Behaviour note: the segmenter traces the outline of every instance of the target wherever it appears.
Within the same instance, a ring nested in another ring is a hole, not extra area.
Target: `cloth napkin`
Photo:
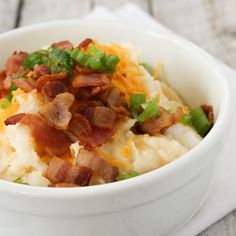
[[[195,214],[193,218],[178,231],[173,236],[183,236],[196,235],[236,208],[236,157],[235,159],[236,147],[234,141],[236,138],[236,122],[232,122],[230,130],[227,136],[227,139],[221,152],[219,160],[217,163],[209,195],[206,201],[199,211]],[[167,34],[175,34],[165,27],[139,8],[139,7],[133,4],[129,3],[112,12],[102,7],[98,6],[85,17],[84,20],[90,21],[107,21],[107,20],[116,22],[138,26],[146,29],[149,28]],[[232,97],[232,101],[236,101],[236,71],[219,61],[219,67],[225,75],[228,81]],[[233,112],[233,116],[236,116],[235,112]]]

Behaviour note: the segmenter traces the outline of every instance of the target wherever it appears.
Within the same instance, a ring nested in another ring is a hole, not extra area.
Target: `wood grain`
[[[11,29],[14,28],[16,20],[17,14],[18,5],[19,1],[17,0],[0,0],[0,33]]]
[[[230,65],[236,68],[236,1],[234,0],[157,0],[151,0],[153,13],[155,18],[182,36],[192,41],[202,47],[215,56]]]
[[[37,1],[29,0],[25,0],[21,15],[21,21],[20,26],[47,21],[58,20],[64,19],[79,18],[85,15],[90,9],[90,1],[84,0],[68,0],[70,1],[64,0],[43,0]]]

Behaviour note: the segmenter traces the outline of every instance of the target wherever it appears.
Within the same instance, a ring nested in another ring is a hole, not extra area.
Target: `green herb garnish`
[[[153,75],[154,71],[153,67],[150,65],[146,63],[140,63],[140,65],[144,67],[146,71],[148,71],[150,75]]]
[[[118,56],[114,55],[110,55],[108,56],[101,50],[94,45],[90,45],[86,51],[87,52],[84,52],[77,48],[75,48],[71,54],[71,57],[76,61],[82,66],[87,69],[90,69],[96,72],[112,73],[115,72],[116,66],[119,62],[120,60]]]
[[[73,64],[73,60],[70,55],[70,52],[52,46],[47,50],[40,50],[32,53],[27,56],[23,62],[23,65],[25,68],[33,70],[35,65],[44,65],[48,67],[51,71],[52,74],[58,73],[64,71],[66,71],[71,77],[73,74],[72,68]]]
[[[190,125],[191,127],[192,123],[192,116],[189,114],[185,114],[182,118],[180,122],[185,125]]]
[[[13,182],[20,184],[28,185],[28,183],[24,183],[22,179],[23,178],[19,178],[17,179]]]
[[[130,98],[130,108],[132,116],[139,122],[143,122],[149,118],[154,118],[159,116],[160,114],[160,112],[157,105],[158,101],[158,99],[156,98],[151,99],[150,101],[146,102],[146,95],[144,94],[132,94]]]
[[[212,126],[206,116],[202,108],[200,107],[201,108],[196,108],[194,109],[190,112],[192,124],[193,126],[197,131],[200,135],[204,137],[209,131],[212,127]]]
[[[117,177],[117,181],[125,180],[131,178],[135,177],[139,175],[140,175],[137,171],[133,171],[129,173],[125,172],[122,171],[122,173],[121,171]]]

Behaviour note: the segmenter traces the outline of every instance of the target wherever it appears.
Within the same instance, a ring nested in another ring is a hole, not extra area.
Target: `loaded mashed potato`
[[[77,46],[68,41],[57,42],[46,48],[31,53],[21,52],[16,52],[8,59],[4,70],[0,72],[0,169],[0,179],[28,185],[59,187],[70,187],[94,185],[118,181],[137,176],[158,168],[180,157],[200,142],[202,138],[208,133],[213,124],[213,112],[211,106],[206,105],[190,110],[170,87],[158,80],[158,70],[153,70],[146,64],[141,64],[138,57],[130,46],[118,44],[109,44],[103,45],[92,39],[86,39]]]

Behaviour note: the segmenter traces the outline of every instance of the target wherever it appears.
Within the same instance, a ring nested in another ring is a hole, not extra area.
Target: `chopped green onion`
[[[157,105],[157,98],[154,98],[152,99],[148,102],[146,102],[146,95],[144,94],[132,94],[130,98],[130,108],[132,116],[137,119],[138,122],[143,122],[147,119],[156,117],[160,115],[160,112]]]
[[[25,68],[33,70],[35,65],[38,64],[47,64],[48,58],[48,51],[44,50],[41,50],[34,52],[30,54],[24,59],[23,64],[23,65]]]
[[[100,49],[93,44],[90,44],[87,50],[86,51],[89,56],[92,56],[98,53],[102,52]]]
[[[40,50],[32,53],[27,56],[23,62],[23,65],[25,68],[33,70],[35,65],[39,64],[40,65],[42,64],[47,66],[51,71],[52,73],[56,73],[60,72],[65,71],[71,76],[73,75],[72,68],[73,64],[73,60],[71,57],[69,52],[55,47],[49,47],[49,49],[47,50]]]
[[[140,63],[140,65],[144,67],[144,69],[148,71],[150,75],[153,75],[154,71],[153,67],[150,65],[146,63]]]
[[[115,55],[111,55],[107,57],[105,61],[106,67],[109,72],[114,72],[116,67],[116,66],[120,61],[119,57]]]
[[[19,178],[17,179],[13,182],[20,184],[28,185],[28,183],[24,183],[22,179],[23,178]]]
[[[76,61],[82,66],[86,68],[88,68],[94,71],[99,72],[111,73],[115,72],[116,65],[119,63],[120,59],[116,55],[112,55],[106,56],[105,52],[101,51],[100,49],[93,45],[90,45],[86,52],[86,53],[82,51],[77,48],[74,49],[71,54],[71,58],[72,58]]]
[[[117,177],[117,181],[125,180],[131,178],[135,177],[139,175],[140,175],[137,171],[133,171],[129,173],[125,172],[122,171],[122,173],[121,171]]]
[[[7,109],[5,108],[9,107],[10,103],[11,104],[10,100],[6,97],[5,97],[1,99],[0,102],[0,108],[3,109]]]
[[[196,108],[191,111],[190,114],[192,118],[192,124],[193,126],[201,136],[205,136],[208,133],[212,126],[206,116],[202,108]]]
[[[146,101],[146,95],[144,94],[132,94],[130,97],[130,108],[132,116],[135,117],[140,113],[144,110],[143,109],[141,105],[145,103]]]
[[[150,118],[154,118],[159,116],[160,114],[160,112],[157,105],[157,98],[154,98],[152,99],[148,102],[146,107],[142,113],[136,117],[137,121],[139,122],[143,122],[147,119]]]
[[[89,57],[88,62],[87,62],[90,68],[95,71],[101,71],[101,72],[105,70],[104,65],[104,60],[106,60],[106,56],[104,52],[100,52],[102,53],[98,53],[93,56]]]
[[[192,125],[192,116],[189,114],[185,114],[182,118],[180,122],[185,125]]]

